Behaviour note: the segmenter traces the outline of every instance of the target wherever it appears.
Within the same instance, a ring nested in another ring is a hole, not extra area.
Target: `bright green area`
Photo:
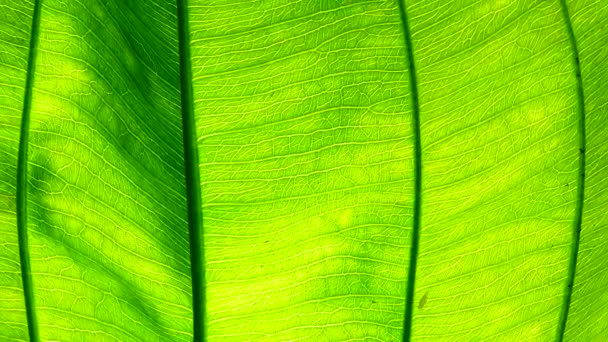
[[[34,307],[25,308],[20,269],[15,203],[17,160],[34,2],[0,0],[0,340],[28,341],[26,310],[35,312],[41,341],[192,341],[192,316],[190,248],[201,248],[206,262],[206,341],[401,341],[412,231],[415,181],[422,183],[422,207],[411,339],[417,341],[555,341],[566,296],[577,196],[580,121],[573,51],[559,1],[406,1],[419,92],[422,178],[414,179],[414,133],[409,63],[398,3],[392,0],[269,0],[259,1],[189,0],[189,17],[193,96],[202,203],[204,246],[190,246],[184,166],[177,13],[175,2],[160,0],[42,0],[29,136],[27,210],[30,260]],[[568,1],[581,66],[586,112],[586,184],[580,251],[564,341],[603,341],[608,339],[608,152],[608,6],[599,0]]]

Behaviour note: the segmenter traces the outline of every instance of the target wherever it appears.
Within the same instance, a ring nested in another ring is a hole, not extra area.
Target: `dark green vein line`
[[[414,192],[413,217],[412,239],[410,253],[410,259],[408,271],[408,280],[406,294],[405,309],[403,331],[403,341],[409,341],[411,337],[411,331],[414,297],[420,229],[421,201],[421,180],[422,172],[420,126],[420,111],[416,72],[411,36],[407,16],[404,0],[398,0],[401,20],[404,32],[404,40],[406,47],[408,61],[409,79],[413,116],[412,120],[414,140],[414,175],[415,179]]]
[[[27,167],[30,118],[37,49],[39,38],[39,33],[41,4],[42,0],[35,0],[34,5],[28,59],[27,73],[25,86],[23,107],[20,131],[17,172],[16,205],[17,226],[18,232],[20,264],[28,329],[29,340],[33,342],[39,341],[37,320],[35,309],[29,250],[27,224]]]
[[[577,102],[579,149],[578,156],[579,166],[577,184],[577,198],[572,233],[572,244],[568,274],[567,285],[565,289],[564,298],[561,311],[557,334],[557,341],[563,341],[565,329],[571,302],[577,263],[582,222],[585,180],[585,167],[586,163],[585,152],[586,139],[585,124],[585,116],[584,97],[579,55],[578,49],[570,17],[567,5],[565,0],[560,0],[561,11],[563,16],[567,31],[572,52],[572,61],[576,78],[577,86]]]
[[[177,0],[177,9],[180,62],[181,100],[183,133],[185,172],[187,191],[188,217],[189,229],[192,289],[193,327],[193,341],[203,341],[205,337],[205,281],[203,244],[202,231],[203,227],[200,183],[196,131],[193,108],[193,97],[191,64],[188,7],[187,0]]]

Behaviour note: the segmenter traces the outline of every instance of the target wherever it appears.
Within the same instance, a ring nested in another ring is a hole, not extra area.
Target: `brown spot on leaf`
[[[419,302],[418,307],[418,309],[424,309],[428,301],[428,292],[426,292],[422,297]]]

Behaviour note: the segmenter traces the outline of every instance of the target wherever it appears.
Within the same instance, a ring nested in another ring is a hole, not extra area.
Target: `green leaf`
[[[394,341],[602,341],[608,339],[608,194],[608,85],[608,6],[599,0],[559,1],[302,0],[298,1],[150,0],[0,1],[0,341],[330,341],[363,340]]]

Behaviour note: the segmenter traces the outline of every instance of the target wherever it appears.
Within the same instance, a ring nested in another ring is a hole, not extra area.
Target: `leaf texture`
[[[209,340],[225,341],[266,340],[340,340],[344,338],[399,339],[401,334],[409,252],[413,191],[412,128],[406,58],[397,3],[357,1],[347,4],[314,1],[288,2],[278,7],[276,2],[248,3],[236,7],[227,1],[193,3],[191,13],[193,84],[197,127],[206,249],[209,328]]]
[[[27,224],[33,288],[40,340],[111,340],[130,341],[189,340],[192,329],[190,293],[191,289],[183,175],[175,10],[170,4],[148,2],[144,4],[97,1],[69,2],[48,0],[43,2],[40,21],[40,38],[31,110],[28,159]]]
[[[608,340],[607,215],[608,89],[604,80],[608,71],[608,6],[599,0],[555,1],[325,0],[244,1],[204,0],[172,1],[150,0],[39,0],[40,18],[33,21],[35,2],[0,0],[0,340],[23,341],[598,341]],[[20,144],[27,146],[26,186],[17,183]],[[18,190],[25,194],[24,224],[17,224]],[[31,37],[36,39],[35,60],[29,65]],[[31,290],[23,291],[23,278],[30,276]],[[25,244],[19,237],[19,228],[28,235]],[[193,229],[201,229],[199,238],[192,238]],[[21,124],[25,112],[30,127]]]
[[[410,6],[414,47],[419,72],[423,161],[423,198],[420,247],[417,276],[417,299],[428,292],[430,298],[424,310],[414,310],[413,339],[418,340],[468,341],[483,336],[478,340],[551,340],[555,336],[563,300],[577,195],[578,118],[575,76],[569,63],[571,54],[559,2],[489,2],[443,3],[440,11],[433,5]]]

